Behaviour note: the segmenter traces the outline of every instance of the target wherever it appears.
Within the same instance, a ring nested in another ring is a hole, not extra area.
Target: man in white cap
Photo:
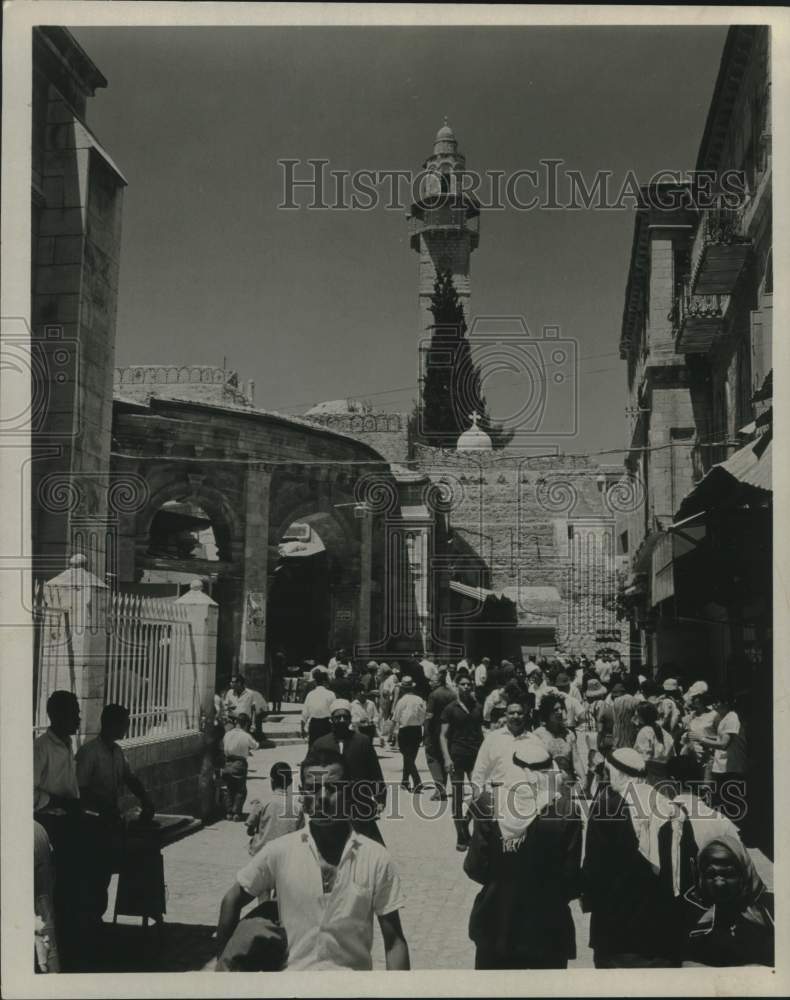
[[[350,803],[350,815],[354,830],[384,844],[383,839],[377,825],[377,816],[386,803],[386,786],[378,758],[370,738],[351,729],[351,703],[343,699],[337,699],[329,706],[330,733],[317,739],[311,746],[311,753],[315,750],[328,750],[340,753],[346,766]]]
[[[607,757],[609,780],[594,801],[587,826],[583,870],[583,910],[590,913],[590,942],[596,968],[670,967],[678,964],[674,951],[674,897],[660,877],[659,830],[675,814],[669,801],[645,781],[646,765],[638,751],[626,747],[613,750]]]

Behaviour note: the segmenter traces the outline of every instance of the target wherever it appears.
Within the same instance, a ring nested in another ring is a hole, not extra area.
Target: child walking
[[[222,771],[223,783],[223,803],[227,820],[241,821],[243,808],[247,791],[248,756],[260,746],[249,733],[250,717],[244,713],[236,715],[234,727],[227,732],[223,739],[223,749],[225,761]]]
[[[298,795],[293,789],[292,768],[288,763],[281,761],[272,765],[270,772],[272,799],[264,804],[256,799],[252,800],[247,821],[247,832],[250,837],[249,852],[253,856],[267,843],[277,838],[301,828],[304,824],[304,816]]]

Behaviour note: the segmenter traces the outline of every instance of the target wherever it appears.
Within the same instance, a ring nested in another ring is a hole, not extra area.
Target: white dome
[[[447,120],[445,117],[443,126],[438,131],[436,135],[436,141],[455,141],[456,138],[452,129],[449,125]]]
[[[460,435],[456,446],[456,450],[466,452],[477,451],[489,451],[493,450],[492,440],[487,433],[478,426],[479,415],[475,413],[471,415],[472,427]]]

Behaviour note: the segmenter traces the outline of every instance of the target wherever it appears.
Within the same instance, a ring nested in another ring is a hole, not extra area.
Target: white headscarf
[[[494,815],[501,835],[503,852],[508,853],[515,851],[523,844],[528,828],[545,808],[559,796],[554,775],[559,771],[550,757],[539,748],[534,749],[526,746],[520,750],[520,756],[527,759],[523,763],[534,765],[534,769],[527,766],[521,766],[514,761],[507,766],[502,785],[495,786],[492,791],[494,796]]]
[[[704,800],[690,792],[684,792],[674,797],[673,803],[682,808],[685,816],[691,824],[693,835],[698,851],[702,851],[711,841],[724,837],[728,837],[740,840],[737,828],[731,820],[722,813],[708,805]]]
[[[660,828],[676,814],[671,802],[645,780],[645,762],[636,751],[623,748],[614,751],[608,758],[611,786],[625,801],[638,843],[639,851],[650,863],[657,874],[660,867],[658,836]],[[641,771],[637,775],[621,769],[619,763],[630,772]]]

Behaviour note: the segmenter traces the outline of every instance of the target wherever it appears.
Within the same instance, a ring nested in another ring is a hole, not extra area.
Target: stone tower
[[[424,161],[418,201],[412,204],[409,219],[411,248],[419,254],[418,294],[419,298],[418,341],[430,336],[429,326],[434,322],[429,306],[437,269],[450,270],[468,322],[470,324],[470,257],[479,240],[479,205],[474,195],[464,191],[463,175],[466,158],[459,152],[456,138],[445,117],[443,126],[437,131],[432,155]]]

